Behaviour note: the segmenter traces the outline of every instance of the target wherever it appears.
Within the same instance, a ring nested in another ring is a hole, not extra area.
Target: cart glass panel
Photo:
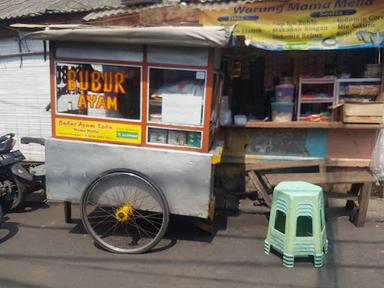
[[[149,73],[149,114],[148,120],[151,122],[169,124],[173,124],[189,126],[202,126],[203,120],[206,77],[206,71],[202,70],[188,70],[161,68],[150,68]]]
[[[202,133],[197,131],[189,131],[173,129],[165,129],[161,128],[149,127],[148,130],[148,143],[151,143],[160,145],[179,146],[187,147],[192,148],[201,148]]]
[[[141,120],[141,68],[128,66],[87,63],[68,63],[58,62],[56,66],[56,112],[61,113],[80,116],[86,116],[94,118],[113,118],[133,120]]]
[[[215,139],[215,133],[217,129],[219,126],[219,107],[221,102],[222,92],[222,83],[223,79],[219,73],[215,73],[214,75],[213,82],[213,97],[211,107],[210,131],[209,136],[209,145],[211,146],[213,143]]]

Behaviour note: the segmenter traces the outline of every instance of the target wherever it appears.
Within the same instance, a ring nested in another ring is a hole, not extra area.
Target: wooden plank
[[[250,120],[243,126],[239,126],[233,125],[223,126],[226,128],[266,128],[289,129],[293,128],[302,129],[306,129],[304,128],[313,129],[380,129],[384,127],[384,125],[374,124],[347,124],[340,122],[311,122],[301,121],[279,122],[275,122],[271,121],[267,122],[259,121],[254,121]]]
[[[381,124],[383,121],[383,112],[384,108],[383,103],[379,102],[369,102],[365,103],[345,103],[343,107],[343,123],[366,123]]]
[[[372,187],[372,182],[367,182],[369,183],[364,183],[359,195],[359,206],[357,214],[355,220],[355,224],[357,227],[361,227],[365,224],[368,207],[369,199]]]
[[[261,196],[264,200],[267,206],[270,207],[272,206],[272,199],[271,197],[265,189],[263,185],[257,176],[254,171],[249,171],[248,175],[249,175],[251,181],[254,185],[257,190],[260,194]]]
[[[295,168],[308,167],[324,165],[325,161],[320,159],[318,160],[291,160],[287,161],[271,162],[263,162],[259,163],[245,164],[245,169],[246,171],[253,170],[263,170],[274,169]]]
[[[327,164],[328,166],[339,167],[369,167],[371,159],[361,159],[341,158],[329,158],[331,159],[327,159]]]
[[[263,206],[259,205],[255,205],[255,201],[248,199],[241,199],[239,205],[239,211],[243,213],[260,214],[265,214],[269,212],[270,212],[270,208]]]
[[[362,167],[360,168],[370,167],[370,158],[365,159],[355,158],[328,158],[326,161],[321,159],[317,160],[282,160],[278,162],[261,162],[260,156],[254,154],[254,158],[250,157],[251,156],[246,154],[244,155],[223,155],[220,163],[229,164],[240,164],[244,165],[245,171],[253,170],[257,170],[280,169],[287,168],[320,166],[324,161],[325,166],[340,167]]]
[[[345,103],[343,107],[344,111],[344,115],[351,116],[371,116],[382,117],[384,108],[383,103],[377,102],[368,102],[366,103]]]
[[[256,164],[271,163],[275,163],[291,161],[308,161],[313,160],[318,161],[322,160],[317,157],[289,156],[283,156],[279,158],[280,156],[253,154],[247,154],[240,151],[236,153],[226,152],[229,150],[225,150],[223,153],[221,163],[232,164]],[[228,149],[234,150],[239,148],[234,145]],[[268,161],[275,161],[273,162],[266,162]],[[304,166],[307,167],[309,166]]]
[[[358,171],[360,172],[352,171],[346,171],[344,172],[328,172],[323,174],[317,173],[295,173],[273,174],[266,174],[266,178],[271,185],[274,186],[283,181],[304,181],[315,184],[334,184],[353,183],[357,183],[374,182],[375,180],[371,174],[367,171]]]
[[[261,174],[257,173],[258,176],[259,174],[259,178],[260,176],[262,180],[265,185],[269,191],[273,191],[273,188],[269,183],[265,175],[266,174],[260,173]]]
[[[350,130],[347,129],[343,130],[329,130],[328,133],[327,158],[332,159],[332,158],[357,159],[370,159],[375,145],[378,133],[378,130]]]
[[[358,197],[357,195],[353,195],[345,193],[335,192],[328,192],[327,195],[328,198],[339,199],[355,201],[358,201]]]
[[[355,116],[348,115],[344,115],[343,120],[346,123],[360,123],[377,124],[381,124],[383,121],[383,117],[381,116],[369,116],[353,115]]]
[[[327,172],[327,166],[325,161],[321,161],[319,165],[319,173],[323,174]]]

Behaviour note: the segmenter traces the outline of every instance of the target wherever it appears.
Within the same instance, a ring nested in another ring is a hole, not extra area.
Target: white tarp
[[[139,27],[135,28],[129,27],[95,27],[64,29],[50,29],[48,25],[46,29],[39,31],[26,34],[25,37],[31,39],[37,39],[59,41],[90,42],[133,44],[164,45],[169,46],[204,47],[227,47],[234,27],[208,26],[209,27],[190,26],[179,26]]]

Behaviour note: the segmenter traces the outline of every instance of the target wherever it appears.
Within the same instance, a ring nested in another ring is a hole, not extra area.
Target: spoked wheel
[[[90,184],[84,193],[81,202],[82,220],[87,231],[102,248],[115,253],[128,253],[132,254],[143,253],[151,249],[160,241],[166,231],[169,220],[169,210],[167,202],[161,190],[149,179],[140,173],[130,170],[113,170],[102,175]]]

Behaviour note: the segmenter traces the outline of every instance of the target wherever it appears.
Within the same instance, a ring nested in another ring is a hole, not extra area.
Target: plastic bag
[[[377,181],[384,181],[384,129],[381,129],[377,139],[375,147],[372,154],[371,165],[371,170],[374,176],[376,177]]]

